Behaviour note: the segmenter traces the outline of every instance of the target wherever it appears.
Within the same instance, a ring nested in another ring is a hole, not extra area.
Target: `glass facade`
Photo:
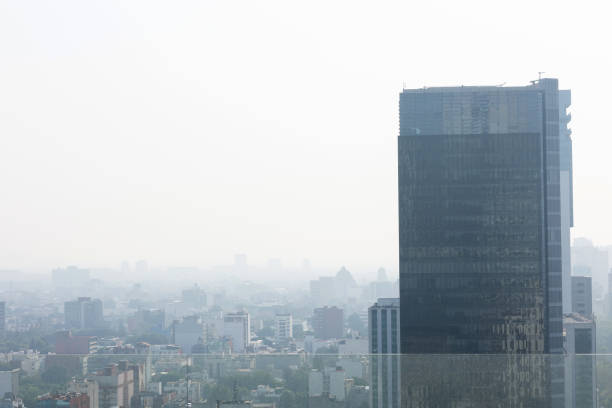
[[[559,121],[557,80],[545,79],[528,87],[466,87],[405,90],[400,94],[400,131],[398,146],[401,328],[401,353],[508,354],[558,353],[562,351],[561,266],[559,186]],[[503,372],[494,364],[485,379],[501,378],[510,372],[526,374],[521,381],[533,381],[533,393],[516,402],[518,406],[547,406],[545,398],[563,398],[563,377],[555,374],[556,370],[534,370],[534,360],[527,366],[521,366],[521,359],[509,359]],[[471,375],[467,366],[466,379]]]

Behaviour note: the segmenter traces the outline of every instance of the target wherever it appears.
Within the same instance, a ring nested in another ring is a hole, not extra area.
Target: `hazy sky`
[[[612,94],[609,14],[604,2],[516,1],[404,1],[400,2],[316,1],[52,1],[2,0],[0,12],[0,268],[44,268],[62,265],[114,266],[124,259],[148,258],[150,265],[211,265],[231,262],[234,253],[248,253],[250,263],[263,264],[270,258],[281,258],[285,265],[298,265],[306,256],[315,268],[345,265],[355,270],[385,266],[397,272],[397,174],[398,93],[405,87],[472,84],[527,84],[542,71],[560,79],[561,88],[572,88],[576,236],[587,235],[600,244],[612,243],[612,175],[609,107]]]

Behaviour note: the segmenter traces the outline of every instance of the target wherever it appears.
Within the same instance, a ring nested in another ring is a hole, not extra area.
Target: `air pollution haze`
[[[0,204],[0,268],[48,273],[52,268],[74,264],[95,268],[117,268],[121,261],[143,259],[158,267],[191,265],[205,269],[233,262],[234,253],[246,253],[251,264],[265,266],[270,258],[280,258],[283,265],[299,270],[304,257],[320,270],[337,271],[343,264],[356,273],[373,273],[381,265],[396,275],[398,270],[397,175],[398,94],[404,88],[447,85],[525,85],[541,72],[560,79],[560,88],[572,90],[575,236],[588,236],[601,245],[610,243],[612,192],[610,174],[607,95],[612,94],[612,61],[605,38],[612,37],[605,6],[594,3],[578,8],[560,2],[513,2],[502,8],[491,2],[371,2],[201,1],[90,1],[34,2],[4,1],[0,7],[0,130],[0,184],[3,192]]]

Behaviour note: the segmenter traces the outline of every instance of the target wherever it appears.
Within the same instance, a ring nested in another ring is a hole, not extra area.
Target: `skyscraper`
[[[400,131],[398,142],[401,339],[403,353],[503,354],[507,355],[562,353],[562,260],[560,203],[559,92],[557,79],[542,79],[524,87],[447,87],[404,90],[400,96]],[[537,394],[551,396],[562,404],[564,378],[541,376],[542,387],[516,401],[516,406],[544,406]],[[474,406],[485,406],[492,401],[470,399],[468,389],[464,397]],[[495,390],[502,392],[496,396],[485,394],[477,398],[501,398],[504,390]]]

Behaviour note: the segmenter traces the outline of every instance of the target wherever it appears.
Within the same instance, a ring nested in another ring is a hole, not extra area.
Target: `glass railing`
[[[68,354],[24,355],[19,364],[5,365],[0,374],[0,385],[11,384],[17,398],[5,395],[2,408],[17,408],[21,402],[27,408],[41,407],[99,408],[252,407],[264,408],[327,407],[374,408],[403,407],[612,407],[612,355],[473,355],[311,354],[302,352],[282,354],[181,354],[170,348],[155,351],[145,350],[139,353]]]

